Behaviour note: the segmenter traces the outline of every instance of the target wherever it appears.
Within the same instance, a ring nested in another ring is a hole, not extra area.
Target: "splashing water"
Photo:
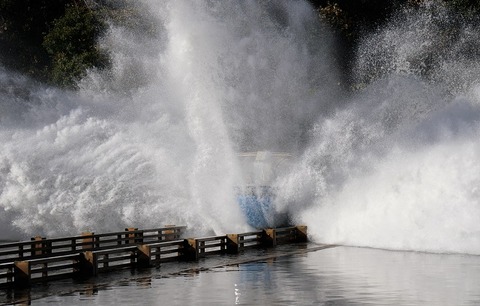
[[[395,18],[389,25],[364,39],[359,48],[356,72],[358,80],[363,83],[364,90],[352,97],[346,106],[327,119],[318,121],[313,131],[313,140],[293,174],[277,182],[283,191],[284,207],[293,202],[302,203],[304,208],[297,215],[298,220],[309,225],[309,229],[315,239],[322,242],[405,250],[480,254],[480,224],[477,219],[480,212],[479,171],[480,145],[477,138],[480,133],[480,101],[478,81],[479,74],[478,65],[470,54],[458,51],[470,48],[480,33],[457,20],[459,27],[453,29],[458,32],[453,44],[444,45],[446,26],[454,20],[446,8],[428,2],[418,14],[407,10]]]
[[[316,113],[331,103],[334,92],[335,77],[329,59],[329,37],[309,5],[299,2],[279,1],[272,3],[225,1],[152,1],[138,6],[149,13],[146,23],[152,31],[138,31],[113,24],[101,43],[111,54],[114,68],[108,73],[93,71],[81,82],[79,92],[66,92],[39,86],[6,71],[0,71],[3,90],[0,138],[3,144],[0,153],[0,208],[4,225],[26,235],[39,234],[54,235],[76,233],[86,230],[100,231],[117,230],[129,225],[144,228],[173,224],[185,224],[197,234],[244,231],[248,229],[234,195],[234,186],[240,184],[236,151],[280,149],[294,151],[305,145],[305,127],[314,123]]]
[[[278,211],[289,211],[296,223],[306,224],[314,241],[393,249],[480,254],[480,226],[476,219],[480,212],[480,147],[478,140],[480,129],[480,100],[479,71],[473,51],[480,32],[452,15],[447,9],[428,1],[421,10],[400,12],[386,27],[361,40],[354,68],[356,81],[360,88],[348,97],[339,89],[332,38],[308,4],[298,1],[152,1],[143,3],[152,27],[151,32],[112,25],[101,43],[112,54],[113,70],[108,73],[93,71],[81,82],[79,92],[67,92],[40,86],[4,70],[0,71],[1,92],[0,137],[3,145],[0,154],[0,222],[22,234],[59,235],[87,230],[104,231],[130,226],[149,227],[167,224],[186,224],[197,233],[239,231],[248,229],[235,200],[234,187],[240,184],[240,165],[236,157],[238,151],[271,150],[289,152],[298,157],[290,173],[277,178],[275,184]],[[455,28],[456,33],[442,31],[447,27]],[[453,38],[454,45],[444,45]]]

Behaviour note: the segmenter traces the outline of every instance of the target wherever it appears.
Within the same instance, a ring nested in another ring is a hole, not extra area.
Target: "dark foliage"
[[[65,0],[1,0],[0,5],[0,41],[2,48],[0,55],[0,59],[3,65],[10,69],[19,71],[41,81],[53,83],[62,86],[72,86],[77,78],[81,76],[85,69],[96,66],[100,67],[105,66],[105,56],[95,48],[95,40],[103,28],[94,11],[90,10],[85,1]]]
[[[0,42],[2,46],[1,55],[1,59],[6,67],[17,70],[43,80],[46,80],[45,76],[49,62],[49,57],[46,51],[42,48],[43,37],[51,28],[54,20],[63,16],[65,11],[65,6],[67,1],[57,0],[1,0],[0,5]]]
[[[108,56],[97,48],[97,40],[105,28],[102,19],[107,18],[111,21],[129,24],[150,33],[154,27],[139,16],[138,6],[135,1],[107,0],[1,0],[0,5],[0,60],[5,67],[28,75],[40,81],[66,87],[73,87],[89,68],[108,68]],[[380,27],[405,6],[418,7],[427,0],[309,0],[318,11],[320,16],[329,23],[339,39],[339,46],[338,54],[347,76],[350,69],[350,63],[359,38]],[[432,0],[443,2],[462,18],[477,21],[480,10],[480,0]]]
[[[42,45],[51,57],[51,80],[56,84],[63,86],[74,86],[76,80],[80,79],[84,74],[88,68],[95,67],[104,68],[109,60],[96,46],[96,41],[104,27],[103,23],[97,18],[93,11],[86,7],[78,6],[68,6],[63,17],[56,20],[48,34],[44,36],[44,40]]]

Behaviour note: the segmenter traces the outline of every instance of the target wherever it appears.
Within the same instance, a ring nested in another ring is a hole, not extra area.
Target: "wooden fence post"
[[[82,232],[81,235],[83,237],[82,240],[82,250],[93,250],[94,248],[94,233],[92,232]]]
[[[137,256],[137,263],[138,267],[143,268],[151,267],[152,266],[151,257],[151,249],[150,245],[142,244],[137,246],[138,247]]]
[[[296,226],[296,241],[299,242],[306,242],[308,241],[307,230],[307,226]]]
[[[197,260],[198,260],[198,244],[196,239],[190,238],[192,239],[184,239],[184,247],[183,251],[184,255],[184,259],[188,261]]]
[[[227,253],[234,254],[238,253],[239,251],[239,239],[238,234],[228,234],[226,235],[227,239],[226,247]]]
[[[78,272],[79,276],[85,277],[96,276],[98,273],[98,264],[97,255],[92,251],[86,251],[80,254],[81,255],[79,261],[79,268]]]
[[[264,229],[262,235],[262,243],[264,246],[271,247],[275,247],[276,245],[276,233],[275,229],[269,228],[268,229]]]
[[[23,287],[29,286],[30,285],[31,275],[31,266],[29,261],[15,261],[14,266],[14,286]]]
[[[163,234],[169,234],[164,236],[163,235],[163,239],[168,241],[173,240],[175,240],[176,236],[175,233],[175,229],[165,229],[163,232]],[[166,225],[163,227],[170,228],[176,226],[174,225]]]
[[[19,259],[23,259],[25,251],[24,250],[24,246],[22,245],[20,245],[18,249],[19,257]]]
[[[43,249],[45,245],[42,241],[46,239],[45,237],[37,236],[33,237],[32,236],[31,241],[34,242],[31,246],[31,256],[36,256],[43,255],[45,252],[45,250]]]
[[[138,228],[125,228],[125,231],[130,232],[132,233],[126,233],[125,237],[129,239],[124,242],[127,244],[143,243],[143,232],[137,232],[138,230]]]

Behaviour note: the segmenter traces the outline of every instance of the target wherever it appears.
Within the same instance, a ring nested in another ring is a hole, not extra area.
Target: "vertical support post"
[[[173,229],[174,235],[173,239],[176,240],[180,239],[182,235],[182,229],[180,228],[175,228]]]
[[[237,254],[239,251],[239,239],[238,234],[228,234],[226,235],[227,239],[226,244],[227,253],[233,254]]]
[[[48,241],[46,240],[42,242],[43,246],[43,254],[52,254],[53,250],[52,245],[52,241]]]
[[[157,253],[155,254],[155,258],[154,262],[155,262],[157,266],[159,266],[161,261],[162,256],[161,255],[162,248],[160,245],[157,249]],[[179,255],[181,254],[177,252],[177,257],[181,256]]]
[[[130,268],[135,268],[137,261],[137,251],[131,251],[130,254]]]
[[[44,244],[41,242],[46,239],[45,237],[37,236],[31,238],[31,241],[35,242],[31,244],[31,256],[38,256],[44,254],[44,252],[43,248]]]
[[[170,228],[176,226],[174,225],[166,225],[163,227],[169,228],[164,230],[163,229],[163,234],[165,234],[165,236],[163,236],[164,240],[169,241],[175,240],[175,229],[172,229]]]
[[[85,277],[96,276],[98,273],[98,262],[97,255],[92,251],[86,251],[80,254],[79,263],[79,268],[78,272],[79,276]]]
[[[143,233],[138,233],[138,228],[133,228],[133,227],[131,228],[125,228],[125,232],[126,231],[131,233],[128,233],[124,236],[128,239],[124,242],[127,244],[143,243]]]
[[[94,248],[94,233],[92,232],[82,232],[81,235],[83,237],[82,242],[82,249],[85,250],[93,250]]]
[[[7,269],[7,283],[12,283],[13,281],[14,266],[12,266]]]
[[[307,226],[301,225],[300,226],[296,226],[296,241],[299,242],[306,242],[308,241],[307,230]]]
[[[109,254],[103,254],[102,259],[103,264],[103,268],[109,268],[109,261],[110,257]]]
[[[227,238],[226,236],[222,238],[221,237],[222,244],[220,248],[221,249],[221,253],[225,253],[226,252],[227,242]]]
[[[44,271],[42,271],[42,278],[46,279],[48,276],[48,263],[44,263],[43,262],[42,267]]]
[[[30,285],[31,275],[31,266],[29,261],[15,261],[14,266],[14,285],[20,287],[25,287]]]
[[[71,240],[71,251],[75,251],[77,246],[76,245],[76,240],[77,239],[73,238]]]
[[[184,242],[184,247],[183,251],[185,260],[189,261],[196,260],[194,261],[198,260],[198,243],[196,239],[191,238],[189,239],[185,239]]]
[[[121,245],[122,243],[122,234],[118,234],[117,237],[117,245]]]
[[[141,232],[137,232],[135,235],[136,239],[135,237],[135,243],[143,243],[143,229]]]
[[[24,247],[23,245],[19,245],[19,251],[18,249],[19,253],[19,259],[23,259],[24,255]]]
[[[262,243],[264,246],[271,247],[275,247],[276,245],[276,233],[275,229],[269,228],[268,229],[264,229],[262,235]]]
[[[196,247],[197,259],[201,257],[205,257],[205,248],[206,242],[202,240],[200,241],[196,240]]]
[[[137,263],[138,267],[143,268],[151,267],[152,266],[151,255],[151,249],[150,245],[142,244],[137,246],[138,247],[137,258]]]

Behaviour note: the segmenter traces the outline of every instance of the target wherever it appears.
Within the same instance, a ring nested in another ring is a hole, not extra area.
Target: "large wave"
[[[110,52],[113,69],[107,72],[92,71],[79,83],[80,91],[72,92],[45,87],[8,71],[0,71],[1,93],[0,207],[3,230],[15,230],[17,235],[55,235],[77,233],[84,230],[105,231],[131,226],[146,228],[170,224],[184,224],[197,233],[240,231],[248,229],[233,195],[241,173],[235,153],[242,151],[268,150],[289,152],[296,156],[294,168],[275,182],[278,210],[289,210],[295,222],[307,224],[313,241],[392,249],[480,254],[480,226],[476,219],[480,212],[479,172],[480,90],[475,52],[479,31],[436,2],[427,1],[420,10],[403,9],[386,26],[361,39],[353,65],[353,79],[356,89],[347,93],[342,91],[334,58],[336,50],[332,36],[309,5],[300,1],[149,1],[138,7],[148,13],[148,30],[112,24],[100,44]]]
[[[113,22],[99,44],[111,54],[112,69],[107,72],[92,71],[79,84],[79,92],[62,91],[39,85],[6,71],[1,70],[2,96],[0,170],[0,207],[4,227],[16,229],[21,235],[57,235],[85,231],[109,231],[131,226],[144,228],[161,226],[165,224],[184,224],[198,234],[210,232],[222,233],[249,229],[235,200],[234,187],[240,183],[236,152],[251,150],[299,150],[307,141],[306,132],[324,106],[332,107],[336,78],[330,59],[330,37],[310,6],[301,2],[280,1],[270,2],[242,1],[151,1],[139,4],[138,8],[147,14],[144,25],[123,26]]]
[[[297,214],[298,220],[307,224],[315,240],[323,242],[394,249],[441,252],[480,253],[480,226],[476,219],[480,211],[479,183],[480,133],[480,93],[478,64],[470,51],[478,42],[479,32],[436,2],[426,2],[418,12],[407,8],[396,16],[389,24],[363,39],[359,46],[355,68],[355,76],[360,88],[349,100],[345,107],[326,119],[318,121],[312,132],[313,140],[293,173],[279,182],[284,194],[284,205],[301,202],[305,208]]]

